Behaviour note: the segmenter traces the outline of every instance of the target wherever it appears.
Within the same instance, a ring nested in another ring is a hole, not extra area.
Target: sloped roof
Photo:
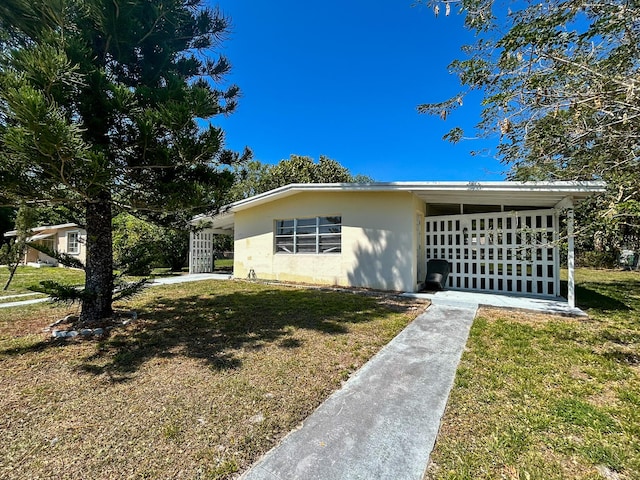
[[[232,230],[234,221],[234,213],[304,192],[405,192],[414,194],[427,203],[447,204],[512,205],[546,208],[553,208],[566,201],[579,202],[595,194],[603,192],[605,188],[605,182],[575,182],[571,181],[555,182],[527,182],[493,181],[491,182],[404,182],[357,184],[346,183],[314,184],[290,184],[222,207],[218,213],[195,217],[190,223],[195,224],[201,221],[211,221],[214,229]]]
[[[32,233],[41,232],[54,232],[57,230],[68,228],[79,227],[76,223],[66,223],[62,224],[47,226],[41,226],[31,229]],[[18,231],[13,230],[5,233],[4,236],[9,237],[16,236]],[[39,238],[44,238],[43,236]]]

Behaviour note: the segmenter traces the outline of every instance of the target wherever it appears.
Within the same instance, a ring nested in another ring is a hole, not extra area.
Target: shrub
[[[608,251],[603,252],[599,251],[586,251],[584,252],[577,252],[576,257],[576,267],[581,267],[603,269],[615,268],[618,264],[618,256],[616,252]]]

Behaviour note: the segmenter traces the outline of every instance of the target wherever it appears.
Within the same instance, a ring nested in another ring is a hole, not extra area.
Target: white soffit
[[[49,226],[45,225],[45,226],[36,227],[31,229],[31,232],[36,232],[53,231],[61,229],[67,228],[80,227],[75,223],[67,223],[65,224],[61,224]],[[8,237],[17,236],[17,230],[13,230],[11,231],[5,232],[4,236]],[[53,232],[49,236],[54,234]]]
[[[30,242],[52,237],[56,234],[52,233],[49,233],[45,234],[40,234],[29,237],[28,240]]]
[[[291,184],[229,205],[230,211],[239,211],[302,192],[399,192],[404,191],[413,193],[428,203],[454,203],[498,204],[543,207],[552,207],[567,196],[578,202],[596,193],[603,192],[605,184],[601,182],[505,182],[407,182],[360,184]]]
[[[567,198],[574,202],[578,202],[605,190],[605,182],[525,182],[495,181],[493,182],[405,182],[358,184],[344,183],[322,184],[291,184],[224,206],[218,215],[196,217],[191,223],[196,223],[200,219],[213,220],[213,228],[233,228],[234,218],[233,212],[247,209],[304,192],[406,192],[414,194],[426,203],[441,204],[458,204],[505,205],[510,206],[552,208]]]

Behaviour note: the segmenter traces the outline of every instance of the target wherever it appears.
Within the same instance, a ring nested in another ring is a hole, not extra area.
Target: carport
[[[446,260],[452,266],[446,289],[552,298],[560,297],[560,247],[567,244],[568,282],[568,303],[575,307],[574,266],[574,204],[605,190],[602,182],[405,182],[362,184],[291,184],[225,206],[217,213],[194,218],[191,225],[201,226],[191,235],[190,273],[212,272],[213,260],[213,234],[234,234],[234,276],[306,283],[339,285],[411,292],[419,290],[425,278],[428,260]],[[332,235],[334,248],[319,249],[324,235]],[[323,220],[332,218],[331,233],[324,232]],[[285,237],[289,248],[279,248]],[[309,240],[317,249],[308,250]]]
[[[462,189],[452,184],[444,191],[434,191],[431,187],[413,192],[426,203],[426,215],[424,223],[424,257],[427,262],[431,259],[445,259],[451,264],[451,272],[447,280],[447,289],[547,297],[560,296],[560,261],[561,245],[567,243],[568,304],[575,308],[574,251],[574,205],[603,188],[603,184],[573,182],[537,183],[487,182],[467,185]],[[566,231],[561,233],[561,218],[566,217]]]

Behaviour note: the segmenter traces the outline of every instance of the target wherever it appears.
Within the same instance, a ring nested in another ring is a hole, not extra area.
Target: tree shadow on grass
[[[594,309],[606,311],[627,311],[632,309],[620,299],[621,293],[630,288],[630,285],[620,282],[609,282],[594,284],[597,289],[591,288],[591,284],[581,285],[577,285],[575,290],[578,306],[583,309]],[[566,298],[568,289],[566,281],[561,281],[561,294]]]
[[[611,351],[608,351],[602,354],[606,358],[620,364],[624,364],[629,366],[636,367],[640,365],[640,355],[636,352],[626,351],[618,348]]]
[[[602,322],[589,338],[589,342],[597,347],[593,351],[597,354],[616,363],[633,367],[640,365],[640,354],[633,348],[640,340],[640,326],[638,322],[640,307],[637,292],[640,292],[640,279],[628,278],[624,280],[584,282],[576,287],[576,296],[579,307],[602,315]],[[563,282],[563,286],[566,293],[566,282]]]
[[[112,381],[124,381],[143,364],[153,358],[167,358],[182,356],[200,359],[213,369],[222,370],[238,368],[242,365],[237,353],[252,349],[260,349],[273,342],[281,348],[292,349],[301,347],[301,342],[291,336],[295,329],[313,330],[329,336],[349,333],[348,325],[370,320],[383,314],[375,299],[357,295],[304,290],[273,289],[253,292],[157,299],[148,302],[137,309],[139,320],[126,330],[116,331],[101,343],[96,353],[85,359],[79,368],[83,371],[95,374],[108,374]]]

